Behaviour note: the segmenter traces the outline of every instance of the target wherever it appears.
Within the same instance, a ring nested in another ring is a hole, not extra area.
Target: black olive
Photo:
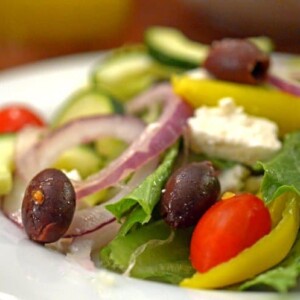
[[[24,195],[22,206],[22,221],[26,232],[30,239],[42,243],[48,243],[55,242],[64,235],[71,223],[75,211],[76,201],[76,197],[73,185],[66,175],[61,170],[49,168],[42,171],[35,176],[28,185]]]
[[[209,207],[217,201],[220,193],[220,184],[215,171],[211,162],[207,161],[202,161],[204,162],[191,163],[179,169],[172,174],[167,182],[160,205],[160,212],[165,221],[173,228],[182,228],[196,225],[200,218]]]
[[[242,39],[223,39],[223,40],[214,42],[208,55],[203,65],[207,70],[217,78],[224,80],[248,84],[260,84],[266,80],[270,62],[269,57],[248,40]]]

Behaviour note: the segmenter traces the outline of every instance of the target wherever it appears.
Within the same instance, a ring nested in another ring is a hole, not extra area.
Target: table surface
[[[133,0],[135,5],[131,19],[127,25],[126,31],[116,39],[108,41],[104,44],[91,43],[83,45],[66,45],[62,48],[53,47],[35,47],[35,45],[31,45],[24,47],[12,44],[0,46],[0,70],[1,70],[47,58],[62,55],[86,51],[103,50],[123,45],[124,43],[139,42],[143,41],[143,33],[146,28],[153,25],[158,25],[171,26],[179,29],[192,39],[205,43],[209,43],[213,40],[228,36],[232,36],[232,34],[224,31],[219,30],[210,25],[205,18],[202,19],[193,14],[184,6],[180,0]],[[300,53],[300,42],[294,43],[283,41],[276,41],[276,49],[280,51],[296,53]]]

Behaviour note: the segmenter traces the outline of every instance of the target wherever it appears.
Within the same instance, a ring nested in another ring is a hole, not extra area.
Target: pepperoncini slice
[[[300,214],[299,197],[291,193],[287,193],[273,201],[283,201],[283,196],[285,199],[285,204],[282,213],[282,218],[270,233],[262,238],[253,245],[239,253],[238,255],[226,262],[220,264],[204,273],[195,273],[191,278],[187,278],[180,282],[180,286],[185,287],[209,289],[207,288],[220,288],[244,281],[272,267],[284,259],[290,250],[296,238],[299,227],[300,219]],[[283,206],[280,203],[275,210],[278,215],[278,209]]]
[[[263,86],[254,86],[211,79],[197,79],[186,76],[177,76],[172,79],[172,82],[175,93],[183,97],[183,99],[194,107],[198,107],[202,105],[215,106],[217,105],[219,100],[224,97],[232,97],[237,105],[243,106],[246,112],[253,115],[267,118],[277,123],[279,127],[279,133],[281,136],[288,132],[295,130],[300,129],[300,123],[299,119],[300,111],[300,97],[295,96],[273,89],[269,89]]]

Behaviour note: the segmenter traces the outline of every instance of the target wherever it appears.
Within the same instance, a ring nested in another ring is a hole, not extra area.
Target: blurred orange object
[[[133,0],[0,0],[0,67],[2,62],[12,57],[18,62],[18,54],[20,62],[67,53],[91,50],[97,48],[106,48],[116,46],[126,31],[129,19],[132,14]]]
[[[131,7],[131,0],[73,0],[69,1],[55,0],[0,0],[0,38],[16,42],[59,43],[79,42],[83,43],[92,39],[105,43],[119,35],[124,26],[128,18]]]

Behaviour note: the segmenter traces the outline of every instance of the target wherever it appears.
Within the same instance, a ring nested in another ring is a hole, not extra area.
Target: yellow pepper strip
[[[204,273],[195,273],[191,278],[187,278],[180,282],[180,286],[194,288],[219,288],[234,284],[251,278],[256,275],[272,267],[284,259],[290,250],[296,238],[299,227],[300,219],[300,212],[299,199],[293,194],[288,193],[287,196],[291,198],[286,199],[286,204],[282,213],[282,219],[274,229],[270,233],[259,240],[252,246],[244,250],[238,255],[226,262],[220,264]]]
[[[287,94],[277,90],[273,90],[260,86],[254,86],[248,85],[209,79],[197,79],[186,76],[173,77],[172,82],[175,93],[183,97],[185,101],[186,101],[194,107],[198,107],[202,105],[214,106],[218,105],[218,101],[224,97],[232,97],[237,105],[243,106],[246,112],[253,115],[267,118],[277,123],[279,127],[279,132],[281,136],[288,132],[295,130],[300,129],[300,97]]]
[[[269,211],[271,216],[272,222],[272,228],[276,227],[279,222],[281,221],[282,217],[282,213],[286,205],[286,200],[288,196],[286,195],[293,196],[293,194],[291,193],[286,193],[284,194],[283,194],[276,199],[276,201],[271,201],[268,206]]]

